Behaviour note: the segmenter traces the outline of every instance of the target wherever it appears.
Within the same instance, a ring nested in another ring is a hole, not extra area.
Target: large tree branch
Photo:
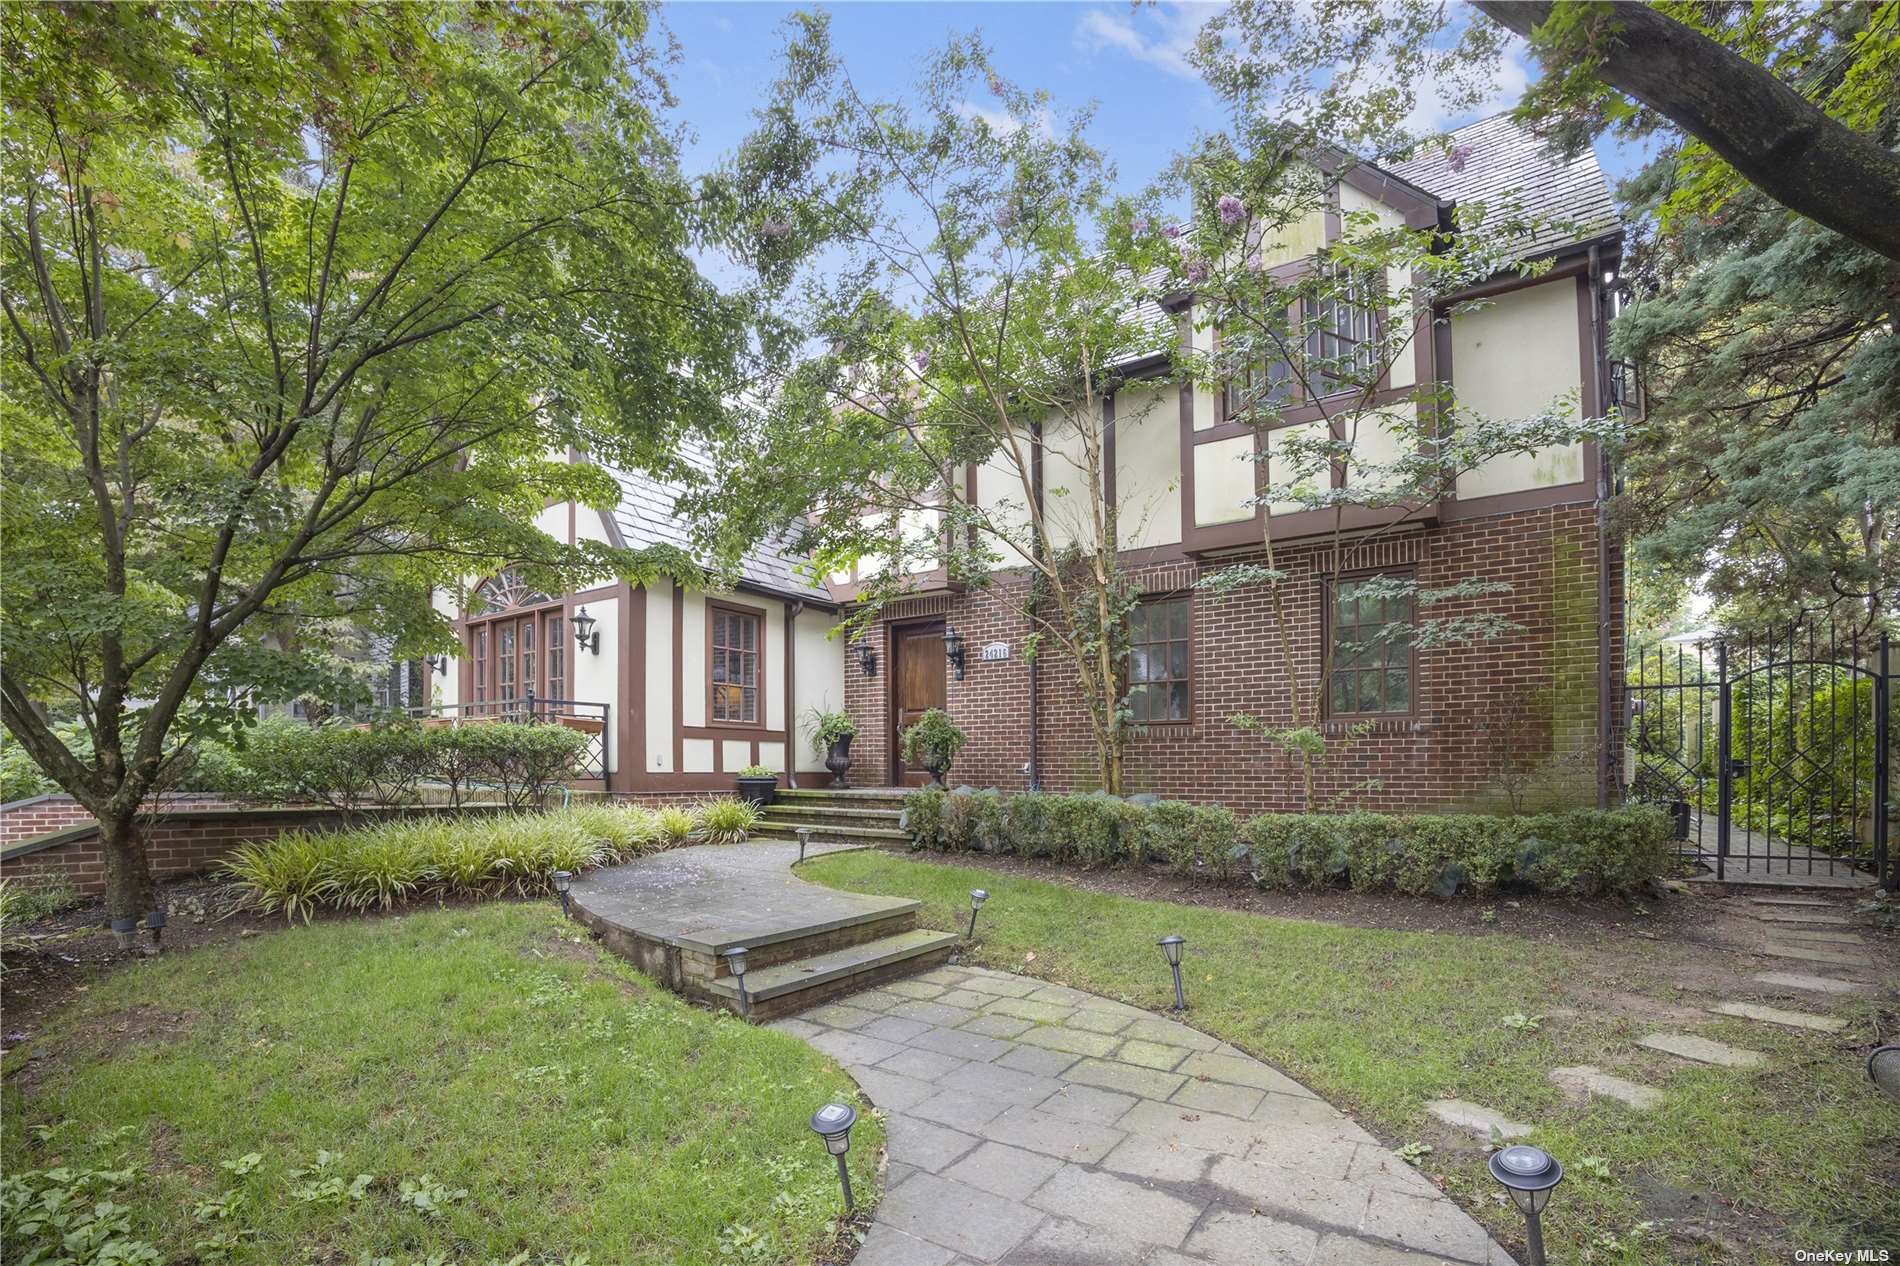
[[[1619,33],[1604,50],[1596,72],[1603,81],[1662,114],[1730,163],[1746,180],[1779,203],[1887,257],[1900,262],[1900,155],[1828,116],[1764,68],[1643,3],[1619,0],[1612,5]],[[1528,39],[1557,7],[1548,0],[1474,0],[1477,8],[1502,26]]]

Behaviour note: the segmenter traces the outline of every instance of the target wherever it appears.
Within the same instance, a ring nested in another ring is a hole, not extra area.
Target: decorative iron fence
[[[1636,761],[1630,796],[1673,806],[1685,848],[1723,879],[1732,871],[1761,876],[1838,878],[1864,872],[1890,884],[1895,880],[1888,838],[1895,811],[1890,777],[1893,735],[1892,658],[1888,637],[1840,636],[1830,624],[1793,627],[1774,638],[1680,643],[1641,654],[1630,664],[1627,680],[1629,734]]]
[[[518,698],[454,704],[439,704],[409,709],[408,714],[426,725],[459,725],[498,722],[559,725],[588,735],[588,741],[576,757],[572,780],[578,783],[598,783],[600,792],[611,792],[612,774],[610,762],[611,705],[607,703],[561,699],[536,699],[531,689]]]

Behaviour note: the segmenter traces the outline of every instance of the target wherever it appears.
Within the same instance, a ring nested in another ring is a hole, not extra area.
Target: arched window
[[[558,598],[530,589],[517,570],[507,568],[478,586],[471,600],[468,628],[471,687],[469,712],[526,719],[531,699],[537,712],[542,702],[564,700],[568,695],[565,607]]]

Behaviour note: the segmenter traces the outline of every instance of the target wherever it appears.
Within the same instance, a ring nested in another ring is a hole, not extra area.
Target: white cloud
[[[1474,103],[1455,107],[1449,100],[1450,88],[1429,77],[1414,84],[1416,99],[1405,120],[1407,129],[1420,134],[1438,134],[1479,118],[1487,117],[1517,104],[1530,82],[1530,71],[1526,61],[1527,46],[1521,39],[1511,38],[1498,67],[1498,76],[1484,95]]]
[[[983,107],[967,100],[958,100],[954,108],[959,117],[966,119],[981,119],[998,136],[1006,136],[1018,131],[1024,123],[1004,109]],[[1031,122],[1035,135],[1044,138],[1052,137],[1054,133],[1054,120],[1052,112],[1046,105],[1038,109]]]
[[[1113,50],[1177,76],[1198,80],[1199,76],[1186,60],[1203,24],[1220,6],[1203,3],[1174,4],[1119,14],[1097,8],[1087,9],[1077,23],[1074,37],[1078,46],[1089,52]]]

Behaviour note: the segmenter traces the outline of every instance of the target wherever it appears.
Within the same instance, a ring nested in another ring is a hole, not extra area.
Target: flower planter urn
[[[825,766],[833,775],[833,787],[839,789],[851,789],[846,773],[851,765],[850,750],[853,735],[845,735],[831,741],[825,759]]]
[[[739,798],[762,808],[771,802],[775,794],[778,781],[776,774],[760,777],[738,776],[737,781]]]
[[[940,788],[946,786],[945,775],[951,766],[953,757],[946,753],[931,753],[923,760],[923,766],[930,775],[933,785]]]

